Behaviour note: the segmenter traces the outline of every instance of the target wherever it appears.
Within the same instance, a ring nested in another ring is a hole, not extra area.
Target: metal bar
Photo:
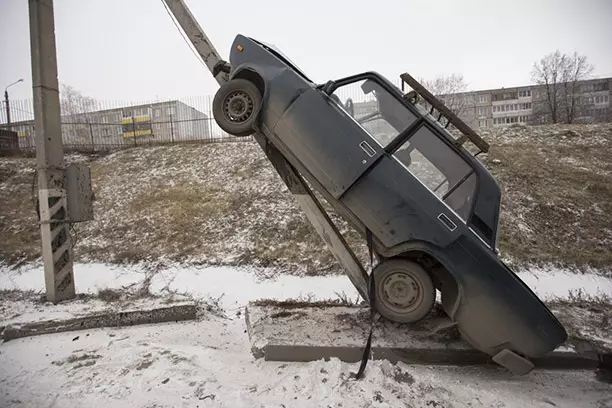
[[[488,152],[489,148],[489,144],[477,134],[453,112],[443,104],[414,78],[407,73],[400,74],[401,79],[410,85],[414,91],[423,97],[426,101],[432,105],[432,112],[434,107],[441,113],[460,131],[473,143],[484,152]]]
[[[36,140],[36,153],[38,173],[38,189],[42,251],[44,266],[46,293],[47,300],[56,303],[62,300],[74,298],[75,292],[73,270],[73,254],[67,219],[67,203],[63,168],[64,164],[60,117],[60,106],[58,84],[53,5],[53,0],[29,0],[29,15],[32,75]],[[56,222],[65,223],[58,227]],[[64,230],[51,231],[60,228]]]
[[[93,133],[93,127],[91,122],[89,122],[90,138],[91,138],[92,152],[95,152],[94,136]]]
[[[174,135],[173,120],[172,113],[170,116],[170,124],[171,136],[171,140],[173,144],[174,142]]]
[[[324,209],[302,177],[280,152],[269,142],[263,133],[257,132],[254,137],[283,180],[306,215],[309,221],[315,228],[334,256],[344,268],[347,275],[365,301],[369,301],[367,286],[368,277],[363,267],[327,214]],[[168,6],[209,69],[213,73],[219,63],[224,62],[187,7],[183,0],[162,0]],[[220,85],[227,82],[229,76],[225,73],[221,72],[214,77]]]

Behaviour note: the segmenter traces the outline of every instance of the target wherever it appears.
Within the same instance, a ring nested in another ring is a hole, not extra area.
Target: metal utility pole
[[[73,254],[68,219],[68,201],[64,178],[64,167],[56,54],[54,22],[53,0],[29,0],[29,7],[32,77],[33,86],[38,180],[38,191],[42,245],[47,300],[55,303],[75,297],[75,288],[73,270]]]
[[[11,122],[10,109],[10,104],[9,99],[8,88],[18,83],[23,82],[23,78],[22,78],[5,87],[4,97],[5,99],[6,114],[7,120],[8,130],[11,130],[10,126]]]
[[[363,267],[338,230],[312,191],[298,172],[263,134],[259,132],[254,134],[254,137],[287,186],[313,226],[337,260],[344,268],[347,275],[364,300],[369,300],[367,285],[368,276]],[[219,54],[190,11],[183,0],[162,0],[183,30],[206,65],[220,85],[228,81],[227,71],[229,64],[223,61]]]

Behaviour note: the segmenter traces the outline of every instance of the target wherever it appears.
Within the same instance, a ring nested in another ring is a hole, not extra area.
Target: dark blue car
[[[436,289],[440,291],[443,309],[466,340],[501,364],[516,372],[527,373],[533,366],[528,359],[547,354],[566,341],[568,335],[560,322],[527,286],[499,259],[497,250],[501,192],[498,183],[482,164],[464,145],[466,137],[456,139],[430,112],[378,73],[368,72],[320,84],[314,83],[286,57],[273,47],[238,34],[233,44],[230,55],[230,81],[221,86],[214,99],[213,110],[215,120],[222,129],[235,136],[248,136],[259,130],[354,228],[365,236],[367,229],[373,233],[373,248],[380,261],[374,270],[377,310],[385,317],[396,322],[409,323],[420,320],[430,312],[435,302]],[[489,146],[462,123],[459,127],[483,151]],[[432,103],[436,102],[434,96],[423,91]]]

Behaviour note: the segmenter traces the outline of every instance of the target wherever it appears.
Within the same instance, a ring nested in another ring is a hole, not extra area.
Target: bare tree
[[[65,84],[61,84],[60,89],[60,103],[62,116],[66,116],[70,118],[71,121],[77,119],[80,114],[80,116],[89,117],[86,114],[97,110],[98,104],[94,98],[84,95],[72,86]]]
[[[449,109],[459,116],[463,116],[465,112],[468,102],[466,95],[456,95],[466,91],[467,87],[462,74],[453,73],[448,75],[441,75],[429,80],[420,79],[419,81],[425,88],[439,99],[441,99]]]
[[[72,86],[65,84],[60,84],[60,106],[62,118],[62,123],[64,143],[82,143],[90,138],[91,129],[89,124],[91,121],[91,112],[98,110],[98,103],[94,98],[84,95]]]
[[[562,54],[558,49],[554,52],[546,55],[539,61],[534,64],[532,72],[532,80],[538,84],[543,85],[546,99],[544,112],[536,112],[536,115],[548,114],[553,123],[573,123],[576,116],[578,105],[578,90],[577,83],[587,78],[592,74],[594,67],[588,63],[586,56],[580,55],[576,52],[572,55]]]

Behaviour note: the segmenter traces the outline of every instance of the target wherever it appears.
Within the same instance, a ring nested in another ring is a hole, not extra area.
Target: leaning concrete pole
[[[64,166],[60,116],[60,110],[54,26],[53,0],[29,0],[29,9],[32,75],[36,140],[36,159],[38,175],[38,191],[42,245],[47,300],[55,303],[75,296],[75,290],[73,272],[73,255],[69,231],[66,189],[64,183]]]
[[[368,300],[367,280],[368,276],[357,258],[312,191],[298,172],[274,146],[266,138],[262,133],[257,132],[254,137],[285,183],[315,229],[328,247],[364,300]],[[227,73],[217,70],[218,64],[223,63],[219,54],[183,0],[162,0],[166,5],[183,30],[206,65],[220,85],[226,83],[228,79]]]

